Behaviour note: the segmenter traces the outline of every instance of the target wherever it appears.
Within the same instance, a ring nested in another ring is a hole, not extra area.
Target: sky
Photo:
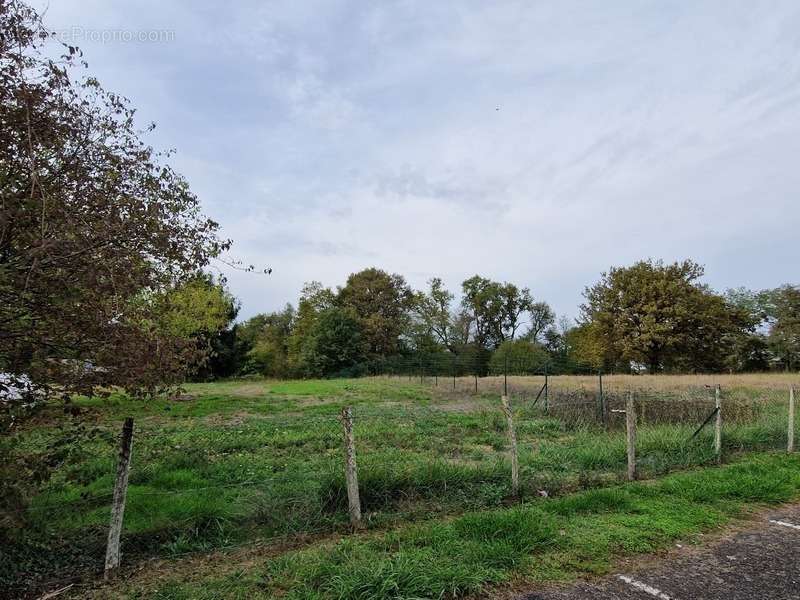
[[[187,178],[207,214],[220,223],[222,235],[234,240],[231,258],[274,270],[269,276],[223,268],[245,318],[295,302],[304,281],[317,280],[328,286],[342,285],[349,273],[371,266],[402,274],[418,290],[437,275],[456,293],[462,280],[476,274],[525,286],[561,314],[576,317],[583,289],[609,268],[649,258],[671,261],[689,257],[707,266],[705,281],[717,290],[740,286],[761,289],[798,281],[800,201],[800,3],[790,0],[544,2],[522,1],[327,1],[52,0],[31,2],[45,13],[46,25],[83,50],[91,72],[109,89],[129,97],[142,124],[158,124],[146,140],[156,148],[177,150],[170,163]]]

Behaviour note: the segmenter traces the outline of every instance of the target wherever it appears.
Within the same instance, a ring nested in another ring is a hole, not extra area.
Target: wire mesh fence
[[[635,464],[638,477],[652,477],[681,468],[712,463],[739,451],[786,450],[789,444],[789,388],[728,388],[692,379],[670,389],[658,388],[645,378],[589,374],[580,376],[488,374],[482,377],[466,375],[444,378],[434,371],[413,382],[432,392],[437,401],[425,407],[407,403],[353,404],[352,419],[362,524],[376,529],[428,517],[541,498],[623,481],[629,474],[627,402],[632,394],[635,417]],[[123,565],[155,556],[170,557],[237,547],[246,544],[317,538],[349,531],[352,519],[343,448],[343,419],[336,404],[311,414],[261,416],[256,420],[231,420],[212,428],[136,425],[122,531]],[[18,511],[23,533],[7,547],[4,570],[19,590],[41,582],[42,572],[63,582],[78,573],[98,573],[103,567],[113,496],[117,430],[109,428],[92,443],[90,465],[68,473]],[[721,447],[716,447],[717,401],[721,401]],[[502,410],[501,395],[508,396],[513,425]],[[409,375],[385,374],[390,381]],[[514,431],[512,455],[509,427]]]

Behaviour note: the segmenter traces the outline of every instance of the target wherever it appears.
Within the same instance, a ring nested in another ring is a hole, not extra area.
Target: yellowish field
[[[753,374],[707,374],[685,375],[631,375],[625,374],[603,375],[602,382],[605,391],[641,390],[671,392],[681,392],[703,388],[712,388],[719,384],[724,390],[743,390],[773,392],[781,391],[786,392],[792,386],[800,391],[800,373],[757,373]],[[566,391],[591,390],[599,388],[599,377],[595,375],[555,375],[549,377],[550,390]],[[509,390],[524,392],[540,388],[544,382],[544,376],[513,376],[509,375],[507,379]],[[480,392],[502,392],[504,385],[504,376],[479,377],[478,388]],[[458,377],[456,381],[456,390],[463,391],[474,390],[474,377]],[[439,377],[438,382],[439,387],[452,387],[452,378]]]

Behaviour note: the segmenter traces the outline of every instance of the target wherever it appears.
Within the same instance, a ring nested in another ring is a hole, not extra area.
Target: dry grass
[[[792,385],[800,389],[800,373],[756,373],[754,374],[708,374],[686,375],[602,375],[604,391],[635,391],[639,390],[669,392],[676,393],[705,388],[712,388],[718,385],[727,390],[776,391],[786,392]],[[598,390],[599,380],[597,375],[557,375],[549,377],[550,391]],[[544,376],[508,376],[508,386],[511,391],[525,392],[538,391],[544,382]],[[501,393],[504,385],[504,377],[500,376],[479,377],[478,384],[479,392],[492,392]],[[458,377],[455,388],[457,392],[474,391],[475,383],[473,377]],[[438,382],[443,391],[453,390],[453,379],[442,377]]]

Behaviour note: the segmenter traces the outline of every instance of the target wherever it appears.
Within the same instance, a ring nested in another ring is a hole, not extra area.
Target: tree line
[[[462,282],[459,298],[434,277],[424,290],[412,290],[403,276],[372,267],[352,274],[335,290],[315,281],[304,285],[297,304],[221,328],[209,342],[214,354],[200,377],[221,377],[256,374],[272,377],[331,377],[413,368],[423,361],[444,373],[456,368],[473,372],[581,372],[590,371],[663,373],[760,371],[797,368],[800,355],[800,288],[791,284],[760,292],[739,288],[717,293],[701,282],[703,267],[691,260],[669,264],[648,259],[627,267],[613,267],[585,290],[578,319],[559,318],[547,302],[534,298],[529,288],[476,275]],[[217,283],[218,294],[230,303],[229,316],[236,313],[236,301]]]

